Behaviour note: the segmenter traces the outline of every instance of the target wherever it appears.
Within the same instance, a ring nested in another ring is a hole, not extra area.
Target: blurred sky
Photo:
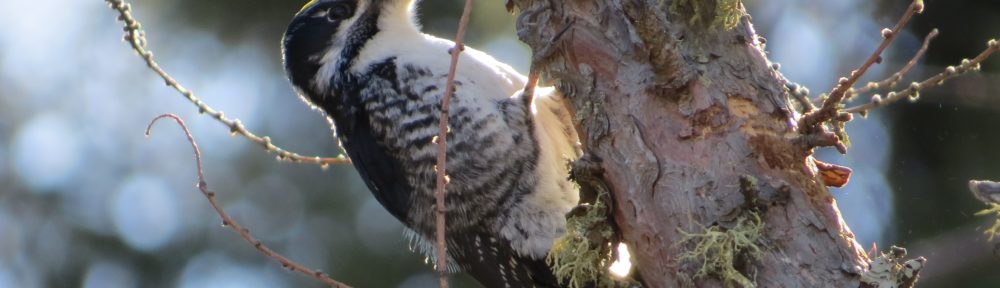
[[[242,138],[230,137],[227,128],[204,116],[147,69],[122,40],[120,25],[104,1],[53,0],[45,1],[0,1],[0,164],[0,287],[317,287],[315,282],[284,270],[225,229],[196,188],[192,154],[178,128],[164,120],[147,139],[142,134],[147,122],[160,113],[176,113],[186,120],[202,148],[208,181],[227,211],[271,247],[308,266],[332,273],[335,278],[360,287],[428,287],[436,284],[433,272],[420,255],[410,252],[399,224],[375,201],[350,166],[321,168],[279,162]],[[996,59],[984,64],[984,72],[925,93],[918,103],[899,103],[848,124],[853,146],[845,157],[830,149],[818,152],[822,159],[852,167],[856,171],[848,187],[832,190],[848,223],[864,246],[901,244],[930,259],[921,286],[997,287],[1000,283],[1000,261],[980,232],[989,220],[971,215],[983,206],[968,195],[964,182],[971,178],[1000,178],[1000,107]],[[336,155],[337,150],[325,120],[295,97],[280,67],[279,40],[287,22],[304,1],[162,1],[134,1],[135,14],[144,25],[151,48],[164,68],[209,104],[291,150],[307,154]],[[814,94],[830,90],[836,78],[859,65],[880,42],[879,30],[894,23],[908,1],[835,1],[747,1],[759,33],[766,37],[769,56],[789,79],[810,87]],[[930,1],[926,15],[919,16],[869,75],[872,80],[891,74],[916,51],[924,34],[935,26],[943,33],[912,75],[927,75],[981,51],[990,35],[1000,35],[1000,5],[991,1]],[[530,52],[514,36],[514,16],[503,12],[501,0],[477,2],[469,36],[470,44],[526,72]],[[425,31],[450,38],[461,8],[458,0],[426,1],[420,10]],[[457,288],[473,285],[466,276],[456,277]]]

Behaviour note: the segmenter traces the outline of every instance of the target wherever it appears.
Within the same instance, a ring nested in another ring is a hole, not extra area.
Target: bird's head
[[[282,43],[282,47],[285,70],[293,85],[300,89],[306,89],[311,86],[314,77],[324,62],[324,57],[338,41],[338,34],[342,34],[349,29],[358,11],[358,0],[314,0],[307,3],[295,16],[287,28]]]
[[[395,14],[408,15],[413,0],[311,0],[299,11],[288,26],[282,42],[282,47],[285,70],[293,85],[300,89],[306,90],[314,88],[316,75],[323,66],[348,66],[356,58],[366,42],[375,36],[381,29],[380,18],[400,18],[409,24],[409,16],[399,17]]]

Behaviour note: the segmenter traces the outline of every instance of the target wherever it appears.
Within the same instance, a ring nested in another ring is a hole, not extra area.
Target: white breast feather
[[[515,250],[522,255],[538,259],[545,256],[551,247],[553,240],[565,233],[566,225],[564,215],[577,204],[579,195],[577,186],[567,179],[569,162],[578,158],[580,154],[578,140],[569,115],[561,101],[561,97],[551,88],[537,88],[533,107],[535,134],[540,150],[537,173],[539,180],[534,192],[529,195],[512,211],[512,215],[521,215],[522,222],[497,223],[501,236],[510,240]],[[362,50],[352,69],[359,72],[375,62],[396,56],[396,62],[428,69],[436,76],[446,74],[450,64],[449,49],[453,47],[453,42],[422,33],[410,22],[412,6],[405,9],[385,11],[379,26],[381,30]],[[485,101],[496,101],[519,96],[527,78],[509,66],[480,51],[466,47],[460,58],[455,80],[463,82],[462,98],[474,101],[463,101],[463,105],[478,105]],[[434,240],[423,237],[417,233],[406,233],[413,238],[418,250],[433,258],[435,247]],[[524,238],[514,226],[518,224],[529,236]],[[332,66],[323,70],[333,70]]]

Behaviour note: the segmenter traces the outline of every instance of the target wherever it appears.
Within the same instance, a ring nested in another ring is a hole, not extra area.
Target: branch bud
[[[952,75],[950,74],[955,74],[957,72],[955,67],[953,66],[948,66],[945,71],[946,71],[947,74]]]
[[[865,86],[867,86],[866,89],[872,90],[876,90],[879,89],[879,84],[876,82],[870,82]]]
[[[849,113],[843,112],[839,112],[835,118],[835,120],[842,122],[848,122],[852,120],[853,120],[853,115]]]
[[[889,38],[893,36],[893,32],[891,29],[887,28],[883,28],[883,30],[881,30],[881,34],[883,38]]]

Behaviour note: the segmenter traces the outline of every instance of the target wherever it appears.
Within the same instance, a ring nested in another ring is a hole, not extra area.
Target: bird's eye
[[[352,10],[348,4],[344,3],[339,3],[334,5],[327,9],[327,18],[331,21],[347,19],[351,16]]]

